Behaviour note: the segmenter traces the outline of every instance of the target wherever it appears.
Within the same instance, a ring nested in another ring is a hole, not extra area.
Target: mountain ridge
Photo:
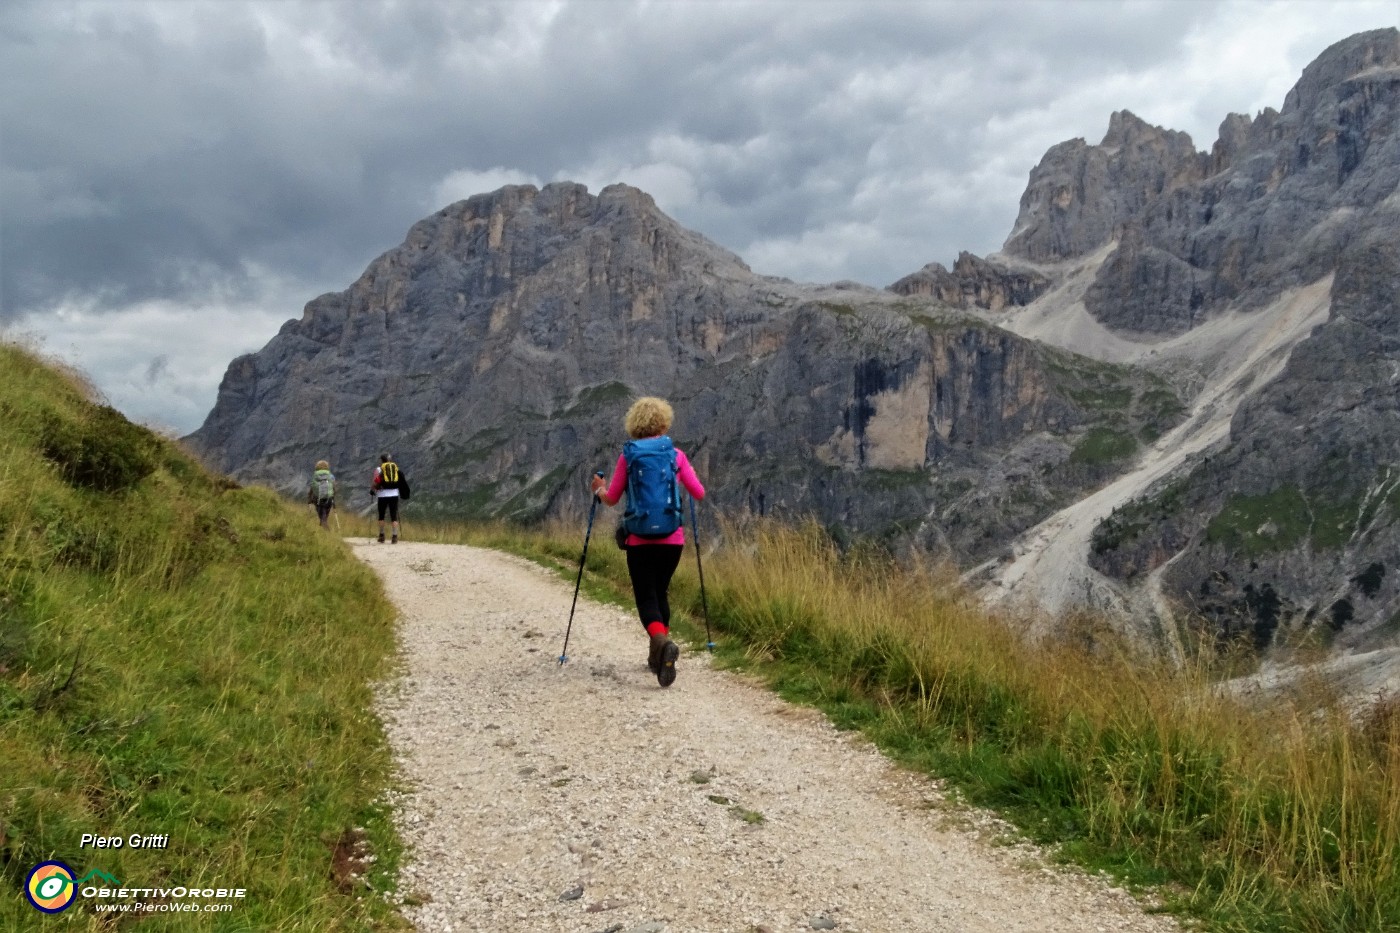
[[[410,474],[434,473],[415,499],[446,514],[536,516],[585,507],[583,476],[612,462],[625,399],[636,394],[666,394],[678,408],[678,428],[733,509],[819,516],[832,527],[981,553],[1104,475],[1100,462],[1068,463],[1077,445],[1095,424],[1124,433],[1159,429],[1175,415],[1175,399],[1159,398],[1128,413],[1108,412],[1092,386],[1102,382],[1134,399],[1163,388],[1150,378],[1040,348],[954,308],[850,283],[816,287],[753,274],[736,256],[679,227],[637,189],[612,185],[595,196],[573,183],[511,187],[452,205],[413,227],[403,245],[376,260],[350,289],[317,298],[263,350],[232,363],[211,416],[189,440],[221,470],[291,490],[306,461],[324,456],[368,462],[395,435]],[[1009,456],[1007,477],[997,481],[1019,505],[989,511],[978,498],[977,481]]]
[[[1371,528],[1379,537],[1363,548],[1339,549],[1330,532],[1319,537],[1289,531],[1264,543],[1254,530],[1229,529],[1262,508],[1256,529],[1313,527],[1317,521],[1289,510],[1310,502],[1335,510],[1365,492],[1319,475],[1299,486],[1290,480],[1291,462],[1324,459],[1340,444],[1365,450],[1358,468],[1369,475],[1400,459],[1388,415],[1375,396],[1394,404],[1394,335],[1400,320],[1394,303],[1364,304],[1365,292],[1383,293],[1397,263],[1380,244],[1400,226],[1395,192],[1400,179],[1400,32],[1389,29],[1356,35],[1327,49],[1304,73],[1280,110],[1226,117],[1201,178],[1179,175],[1089,252],[1059,257],[1055,263],[1030,263],[1024,219],[1002,253],[983,261],[992,269],[1038,268],[1050,281],[1045,294],[1019,307],[972,309],[1013,332],[1158,372],[1196,401],[1216,407],[1203,432],[1229,427],[1226,437],[1198,436],[1205,446],[1181,466],[1188,476],[1151,477],[1155,459],[1146,456],[1135,471],[1148,482],[1095,521],[1097,527],[1086,537],[1082,517],[1053,517],[1012,546],[1017,558],[1008,568],[981,568],[994,598],[1010,593],[1055,605],[1065,604],[1064,581],[1034,582],[1026,571],[1067,527],[1075,528],[1077,555],[1050,561],[1050,567],[1074,567],[1079,589],[1127,612],[1204,616],[1222,635],[1242,634],[1264,650],[1280,638],[1312,637],[1354,650],[1392,641],[1400,602],[1393,573],[1363,588],[1352,580],[1379,574],[1396,544],[1389,504]],[[1371,338],[1350,343],[1353,361],[1326,350],[1363,303]],[[1307,391],[1311,412],[1296,405],[1287,418],[1261,418],[1262,401],[1280,393]],[[1347,416],[1368,396],[1367,423],[1343,436],[1322,426]],[[1253,374],[1236,372],[1232,358],[1256,349],[1273,361]],[[1032,175],[1032,184],[1066,170],[1054,148]],[[1277,435],[1294,438],[1266,464],[1253,462],[1245,450],[1271,448]],[[1371,372],[1372,384],[1363,387],[1346,370]],[[1299,422],[1317,425],[1301,440],[1292,431]],[[1251,375],[1251,388],[1237,389],[1240,375]],[[1041,229],[1062,220],[1051,210]]]
[[[1279,111],[1226,116],[1210,152],[1196,150],[1189,137],[1118,110],[1098,146],[1074,139],[1051,148],[1031,174],[1018,218],[1001,252],[985,258],[961,253],[951,271],[934,262],[883,290],[847,283],[807,285],[755,274],[739,257],[668,219],[642,191],[618,184],[591,195],[582,185],[510,186],[451,205],[423,220],[345,291],[318,297],[263,350],[234,361],[193,446],[233,475],[290,489],[314,458],[370,462],[391,436],[411,474],[432,476],[422,505],[445,514],[528,517],[580,513],[586,504],[582,477],[612,461],[625,400],[636,394],[664,394],[676,402],[678,435],[731,512],[814,514],[838,535],[863,534],[952,554],[1000,595],[1046,596],[1021,570],[1072,524],[1086,582],[1059,580],[1051,608],[1071,608],[1074,588],[1131,616],[1186,607],[1227,633],[1250,630],[1265,649],[1284,615],[1305,626],[1336,581],[1366,574],[1376,549],[1352,549],[1321,578],[1298,570],[1312,546],[1294,534],[1258,580],[1257,543],[1226,532],[1225,510],[1269,494],[1281,464],[1249,464],[1243,486],[1201,463],[1246,462],[1268,420],[1256,401],[1274,378],[1320,384],[1314,369],[1333,359],[1311,335],[1365,309],[1377,338],[1348,344],[1362,359],[1351,379],[1388,371],[1396,309],[1359,304],[1368,261],[1390,263],[1386,250],[1356,245],[1400,225],[1392,210],[1400,177],[1400,31],[1385,28],[1337,42],[1307,68]],[[1349,645],[1371,644],[1400,608],[1400,573],[1390,571],[1327,637]],[[1366,423],[1387,427],[1386,390],[1311,391],[1316,416],[1367,397]],[[1129,494],[1091,524],[1056,519],[1121,478]],[[1185,475],[1203,482],[1185,523],[1151,502]],[[1365,444],[1367,468],[1400,463],[1400,452]],[[1222,571],[1238,583],[1202,599],[1202,576]],[[1295,449],[1325,459],[1320,432]],[[1390,499],[1382,497],[1377,527],[1395,527]],[[1305,481],[1302,499],[1323,501]]]

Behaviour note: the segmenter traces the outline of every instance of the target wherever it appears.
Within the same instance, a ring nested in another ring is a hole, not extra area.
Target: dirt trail
[[[380,709],[410,789],[401,800],[400,828],[412,849],[400,879],[405,913],[419,930],[615,933],[778,933],[816,929],[876,932],[1178,931],[1170,918],[1148,914],[1131,897],[1098,879],[1055,868],[1029,845],[1008,845],[1005,827],[987,815],[948,803],[935,782],[895,769],[861,738],[834,730],[820,714],[788,705],[743,678],[711,669],[703,652],[683,652],[676,685],[663,691],[645,668],[645,637],[631,614],[579,598],[566,666],[557,665],[573,585],[523,560],[485,550],[445,544],[354,545],[356,553],[379,573],[400,612],[405,674],[381,693]]]

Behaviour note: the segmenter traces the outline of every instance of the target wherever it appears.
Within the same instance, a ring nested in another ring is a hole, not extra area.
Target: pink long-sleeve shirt
[[[703,500],[705,491],[684,452],[676,448],[677,478],[689,493],[697,500]],[[610,484],[600,493],[600,497],[608,506],[614,506],[622,497],[626,487],[627,475],[625,455],[619,455]],[[626,541],[626,545],[677,544],[683,545],[685,541],[684,527],[679,527],[666,538],[643,538],[629,534]]]

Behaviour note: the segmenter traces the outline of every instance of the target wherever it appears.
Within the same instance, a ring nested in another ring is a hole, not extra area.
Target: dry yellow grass
[[[1200,644],[1185,668],[1144,657],[1113,636],[1112,627],[1090,617],[1071,621],[1062,637],[1030,643],[1011,621],[990,614],[962,589],[948,567],[895,559],[873,547],[842,552],[816,525],[796,529],[762,522],[722,528],[704,562],[709,609],[729,660],[764,671],[779,691],[824,708],[840,723],[864,729],[896,758],[949,777],[971,800],[1001,809],[1034,838],[1059,843],[1066,857],[1111,870],[1131,882],[1160,885],[1173,906],[1226,930],[1400,930],[1400,707],[1391,704],[1358,723],[1319,689],[1263,706],[1246,704],[1215,688],[1218,672],[1230,667],[1211,643]],[[572,576],[582,539],[577,525],[527,532],[496,526],[488,530],[438,531],[438,540],[467,540],[544,556]],[[608,581],[625,594],[625,568],[611,542],[595,528],[587,576]],[[699,615],[698,583],[689,551],[673,586],[673,602]]]

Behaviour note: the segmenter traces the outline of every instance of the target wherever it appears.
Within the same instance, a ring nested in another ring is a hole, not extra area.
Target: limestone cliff
[[[1188,403],[1188,419],[1102,493],[1058,514],[1013,546],[1014,562],[983,571],[1002,592],[1021,588],[1064,609],[1071,590],[1138,615],[1177,609],[1209,619],[1220,634],[1246,633],[1261,649],[1310,631],[1353,649],[1394,640],[1400,621],[1400,496],[1394,491],[1400,478],[1400,296],[1400,269],[1400,32],[1393,28],[1360,34],[1333,45],[1306,69],[1279,109],[1226,117],[1210,153],[1195,153],[1186,137],[1117,113],[1099,146],[1076,140],[1053,148],[1032,173],[1019,220],[994,266],[1038,269],[1050,282],[1045,294],[1022,306],[977,312],[1001,326],[1111,360],[1145,365],[1176,384]]]
[[[1396,132],[1396,86],[1400,79],[1400,54],[1394,28],[1356,35],[1329,48],[1306,70],[1278,112],[1270,107],[1253,118],[1235,113],[1224,118],[1211,153],[1197,152],[1187,134],[1152,126],[1126,110],[1113,114],[1103,141],[1093,146],[1078,138],[1053,147],[1032,171],[1015,226],[992,265],[1003,270],[1080,261],[1106,245],[1114,246],[1084,299],[1092,316],[1116,331],[1150,336],[1184,332],[1232,302],[1259,308],[1287,288],[1316,281],[1335,267],[1344,244],[1369,227],[1368,213],[1393,193],[1400,178],[1400,136]]]
[[[1134,434],[1173,415],[1156,409],[1124,417],[1075,395],[1105,380],[1131,396],[1159,388],[1151,379],[1049,351],[939,303],[859,286],[812,287],[755,275],[739,258],[671,221],[643,192],[619,184],[592,196],[580,185],[561,183],[543,187],[509,187],[452,205],[412,227],[404,244],[378,258],[348,290],[313,299],[263,350],[232,362],[206,423],[188,440],[215,465],[241,478],[293,489],[316,458],[327,457],[350,481],[351,505],[378,452],[390,449],[414,481],[415,508],[439,514],[533,518],[582,508],[588,473],[611,468],[622,440],[621,417],[633,396],[653,393],[671,399],[677,411],[676,440],[690,453],[722,509],[817,516],[843,533],[867,533],[954,549],[961,560],[984,555],[1101,476],[1110,462],[1073,459],[1080,440],[1095,427]],[[970,494],[986,494],[980,478],[1003,462],[1016,464],[995,487],[993,508],[971,507]]]
[[[994,312],[1030,304],[1048,289],[1051,280],[1033,269],[1011,267],[963,252],[958,257],[951,272],[939,263],[933,263],[891,285],[889,290],[907,296],[928,296],[950,307],[965,309],[978,308]]]

